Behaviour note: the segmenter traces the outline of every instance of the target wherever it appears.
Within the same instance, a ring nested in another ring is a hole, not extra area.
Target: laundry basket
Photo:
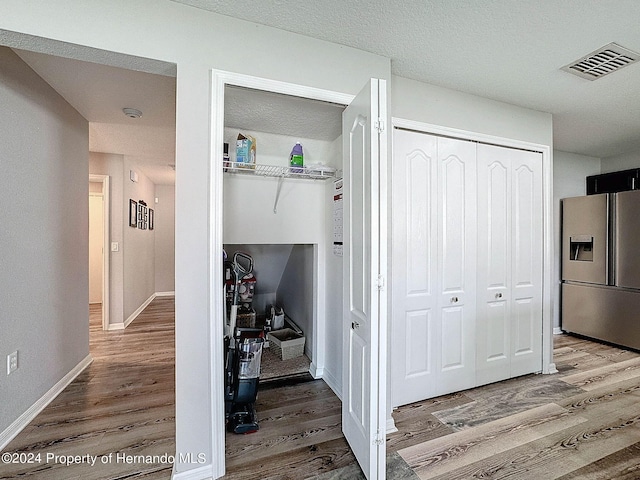
[[[293,358],[301,356],[304,354],[305,337],[302,335],[289,328],[286,328],[268,333],[269,346],[273,352],[283,360],[287,360]]]

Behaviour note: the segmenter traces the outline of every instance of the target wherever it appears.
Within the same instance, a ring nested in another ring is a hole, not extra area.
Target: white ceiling
[[[565,73],[560,68],[604,45],[613,42],[635,51],[640,51],[640,2],[635,0],[324,0],[320,2],[233,0],[173,0],[179,3],[349,46],[391,58],[393,74],[553,114],[554,149],[602,158],[640,149],[640,62],[593,82]],[[47,51],[40,39],[20,38],[0,38],[3,44],[14,47],[20,56],[90,122],[90,147],[92,151],[123,154],[132,158],[155,184],[174,184],[176,173],[168,166],[175,163],[175,65],[132,57],[117,60],[120,68],[83,49],[59,54],[66,44]],[[252,105],[262,102],[255,120],[266,125],[275,114],[273,98],[264,97],[252,99]],[[227,111],[228,124],[232,126],[245,104],[228,88],[227,107],[237,107],[237,112]],[[140,120],[132,120],[122,114],[123,107],[134,107],[144,112]],[[291,98],[286,115],[291,119],[299,109]],[[326,118],[340,114],[338,109],[327,105]],[[327,131],[317,135],[334,138],[335,132]],[[304,138],[304,133],[291,133]]]
[[[392,59],[392,72],[397,75],[553,114],[555,149],[603,158],[640,149],[640,64],[635,64],[593,82],[562,72],[560,68],[608,43],[614,42],[640,53],[640,2],[636,0],[327,0],[316,2],[282,0],[263,2],[251,0],[173,0],[218,13],[377,53]]]

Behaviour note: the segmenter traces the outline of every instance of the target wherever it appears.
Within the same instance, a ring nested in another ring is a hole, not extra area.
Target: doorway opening
[[[109,175],[89,175],[89,292],[90,314],[90,328],[99,328],[107,331],[109,322],[110,266],[109,258],[110,220],[110,212]],[[99,315],[100,321],[96,321]]]

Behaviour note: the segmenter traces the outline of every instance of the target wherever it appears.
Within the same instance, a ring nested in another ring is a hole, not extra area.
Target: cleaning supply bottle
[[[294,172],[299,173],[303,172],[303,149],[301,144],[298,141],[294,146],[291,152],[290,157],[290,163],[291,171]]]

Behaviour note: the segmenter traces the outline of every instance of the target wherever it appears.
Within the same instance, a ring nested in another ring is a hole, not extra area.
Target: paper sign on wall
[[[339,179],[334,182],[333,199],[333,253],[337,256],[343,256],[343,180]]]

